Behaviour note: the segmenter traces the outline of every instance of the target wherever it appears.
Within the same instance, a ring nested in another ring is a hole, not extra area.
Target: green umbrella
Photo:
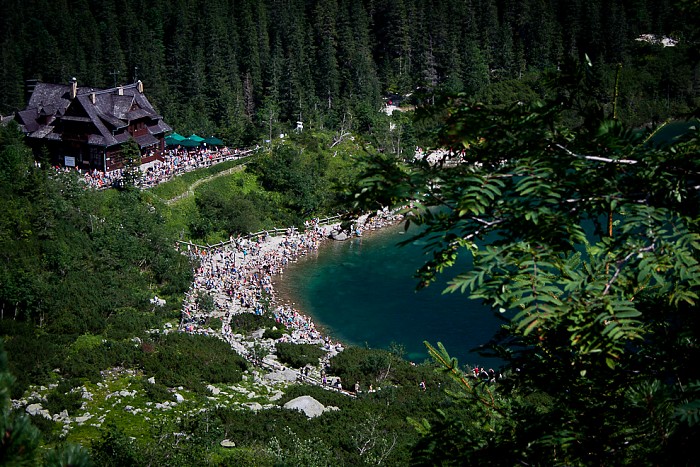
[[[178,144],[184,147],[191,147],[189,148],[195,147],[199,147],[201,143],[197,141],[195,141],[189,138],[187,138],[178,143]]]
[[[208,145],[210,145],[219,146],[224,145],[224,142],[220,139],[213,136],[207,138],[203,141]]]
[[[175,141],[181,141],[187,138],[175,132],[165,137],[168,138],[169,138]]]
[[[173,136],[173,135],[169,135],[164,138],[166,145],[171,146],[175,146],[181,144],[181,142],[185,139],[178,139]]]
[[[201,143],[205,141],[205,139],[195,134],[191,134],[187,139],[194,141],[198,143]]]

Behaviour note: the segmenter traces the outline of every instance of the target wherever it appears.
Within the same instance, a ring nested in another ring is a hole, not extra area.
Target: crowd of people
[[[144,188],[149,188],[169,180],[181,174],[229,160],[234,160],[249,155],[253,150],[230,149],[226,147],[221,148],[201,147],[196,149],[176,148],[166,149],[161,157],[141,166],[141,177],[136,182],[137,186]],[[85,170],[75,167],[56,167],[56,170],[64,172],[77,171],[87,186],[96,189],[112,187],[122,179],[124,174],[121,168],[107,172],[95,169]]]
[[[317,218],[310,221],[303,232],[290,227],[282,237],[271,237],[265,233],[253,238],[233,238],[223,246],[209,249],[200,248],[190,244],[182,248],[184,253],[197,260],[199,265],[195,273],[195,279],[183,305],[180,329],[185,332],[217,335],[228,341],[239,351],[245,353],[246,349],[236,344],[230,322],[233,316],[240,313],[262,314],[267,312],[288,331],[279,340],[285,342],[316,344],[331,352],[342,351],[342,344],[332,341],[330,337],[322,334],[311,319],[290,304],[279,303],[272,286],[272,277],[282,272],[288,263],[319,248],[322,241],[339,225],[321,226]],[[376,229],[397,221],[401,217],[392,212],[380,210],[376,216],[364,216],[356,222],[366,228]],[[213,309],[203,309],[201,297],[204,292],[213,298]],[[220,331],[209,324],[213,315],[222,319]]]

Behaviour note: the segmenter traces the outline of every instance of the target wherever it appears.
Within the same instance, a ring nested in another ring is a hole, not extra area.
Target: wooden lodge
[[[44,150],[48,151],[52,164],[61,166],[102,170],[107,172],[124,167],[121,148],[130,140],[135,140],[141,150],[142,164],[161,157],[165,146],[164,135],[172,129],[155,110],[144,94],[142,81],[105,90],[88,87],[79,87],[74,77],[70,84],[37,83],[31,96],[27,108],[16,113],[15,117],[36,155]]]

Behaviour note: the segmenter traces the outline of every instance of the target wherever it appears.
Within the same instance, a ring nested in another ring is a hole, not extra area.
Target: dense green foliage
[[[189,189],[191,185],[201,180],[205,180],[220,173],[234,168],[243,164],[242,160],[233,160],[219,163],[208,167],[185,173],[166,182],[160,184],[148,190],[158,197],[167,200],[171,200],[186,193]]]
[[[426,392],[421,391],[417,385],[403,388],[386,386],[381,390],[355,399],[321,388],[298,385],[288,387],[285,396],[278,403],[283,404],[299,396],[311,396],[326,406],[338,408],[311,420],[298,411],[279,408],[271,408],[257,412],[220,407],[212,407],[207,411],[163,424],[154,424],[143,439],[132,440],[122,428],[108,424],[102,428],[100,438],[93,443],[92,450],[97,465],[122,465],[126,462],[177,465],[195,465],[210,464],[235,466],[288,465],[293,462],[299,465],[406,465],[409,461],[409,448],[419,437],[406,421],[408,416],[435,418],[431,413],[438,407],[446,413],[467,415],[463,406],[454,403],[437,387],[441,382],[446,388],[450,381],[433,372],[431,368],[424,368],[432,375]],[[216,445],[224,438],[235,441],[235,448],[225,450]],[[187,443],[178,442],[177,436],[187,435]],[[159,439],[159,443],[147,442],[152,438]]]
[[[267,315],[260,315],[249,313],[241,313],[231,317],[230,323],[231,329],[233,333],[249,334],[260,329],[271,329],[276,327],[282,331],[284,329],[284,325],[275,321],[275,319]]]
[[[9,397],[27,397],[30,384],[50,387],[41,401],[50,413],[80,410],[79,388],[125,374],[151,405],[175,400],[174,388],[181,386],[191,404],[206,404],[214,393],[206,384],[241,384],[248,364],[220,339],[176,333],[145,332],[178,318],[182,295],[192,282],[191,263],[172,248],[177,237],[216,242],[232,234],[287,226],[350,208],[348,194],[362,192],[367,208],[412,201],[433,259],[419,272],[422,287],[453,264],[457,254],[472,254],[475,268],[455,274],[449,291],[463,291],[517,317],[487,347],[510,364],[505,378],[492,385],[469,378],[441,346],[428,348],[439,365],[412,365],[390,351],[351,348],[332,359],[327,371],[348,389],[361,384],[357,400],[315,387],[289,386],[280,403],[304,394],[339,409],[310,420],[298,412],[274,408],[255,412],[208,404],[207,410],[137,420],[115,410],[103,426],[80,427],[72,436],[89,442],[95,465],[222,465],[501,464],[560,465],[691,464],[700,418],[696,303],[700,292],[697,129],[667,145],[658,143],[662,131],[630,129],[698,108],[696,14],[679,10],[687,1],[350,0],[205,2],[30,1],[0,2],[0,113],[5,114],[25,104],[24,79],[65,82],[75,75],[80,85],[103,87],[142,78],[153,104],[180,133],[219,134],[236,146],[267,140],[247,169],[200,184],[194,195],[166,208],[159,202],[186,193],[194,182],[232,167],[224,163],[143,193],[127,183],[123,190],[87,191],[77,178],[35,164],[14,126],[0,127],[0,327],[10,362],[0,351],[1,463],[39,464],[39,433],[25,415],[10,412]],[[466,165],[404,165],[416,145],[464,149]],[[246,333],[265,328],[264,337],[279,337],[284,329],[267,316],[243,315],[232,320],[232,331]],[[384,115],[382,95],[405,105],[440,104],[440,95],[461,93],[415,122],[410,111]],[[319,349],[280,343],[279,358],[294,366],[317,362]],[[84,450],[68,446],[47,452],[44,464],[89,465]],[[59,441],[58,424],[39,415],[33,419],[47,445]],[[680,43],[666,49],[633,39],[643,33],[672,35]],[[571,56],[592,63],[576,70],[566,63]],[[223,438],[235,439],[236,449],[225,450],[218,445]],[[155,308],[148,301],[157,293],[168,305]],[[211,296],[201,296],[200,309],[212,309]],[[250,350],[257,360],[268,351],[259,345]],[[356,177],[367,165],[367,179],[360,187]],[[545,81],[543,71],[564,70]],[[304,132],[293,132],[297,120],[304,122]]]
[[[7,356],[4,350],[2,339],[0,339],[0,429],[3,434],[0,444],[0,461],[1,465],[24,466],[32,466],[37,465],[42,457],[39,449],[41,438],[39,429],[33,425],[28,414],[12,411],[10,396],[14,378],[8,370]],[[66,445],[44,452],[44,465],[72,465],[82,467],[92,465],[85,449],[81,447],[72,445]],[[69,396],[59,403],[57,399],[61,398],[61,391],[70,389],[67,385],[63,385],[55,392],[55,396],[48,402],[67,408],[74,406]],[[56,462],[63,459],[64,463]]]
[[[151,100],[179,133],[220,134],[231,144],[242,145],[292,130],[300,119],[308,129],[339,128],[369,133],[376,129],[382,95],[414,93],[418,89],[426,100],[441,92],[465,92],[495,102],[514,102],[538,91],[523,77],[559,66],[565,57],[589,55],[596,63],[612,64],[601,69],[602,77],[611,80],[619,63],[623,63],[621,114],[640,123],[686,107],[691,94],[687,84],[694,72],[678,49],[695,46],[685,41],[694,26],[693,16],[679,13],[679,2],[643,0],[608,1],[540,0],[327,0],[276,2],[271,0],[170,2],[165,0],[116,2],[88,0],[5,2],[0,2],[0,114],[23,108],[26,101],[24,79],[66,83],[74,76],[80,85],[106,87],[141,79]],[[646,46],[632,40],[644,33],[673,35],[681,44],[660,54],[649,54]]]
[[[489,351],[510,362],[510,378],[496,387],[471,382],[443,348],[429,348],[433,356],[462,387],[461,399],[474,410],[475,419],[445,418],[438,424],[418,424],[425,437],[415,449],[416,460],[422,463],[490,464],[506,458],[513,464],[621,465],[645,463],[689,464],[689,448],[700,439],[697,422],[698,346],[697,302],[700,291],[700,249],[698,181],[699,139],[697,120],[683,136],[669,142],[655,142],[655,127],[638,133],[615,119],[615,98],[609,103],[597,97],[615,90],[599,80],[593,64],[568,65],[549,80],[551,99],[507,107],[482,105],[461,97],[446,102],[448,118],[441,134],[442,142],[463,150],[464,163],[407,166],[387,158],[378,158],[364,185],[370,200],[390,204],[414,202],[414,221],[427,227],[419,233],[432,258],[418,271],[420,286],[428,286],[439,272],[449,273],[458,255],[472,255],[472,270],[454,272],[447,292],[464,292],[515,318],[491,342]]]
[[[183,386],[195,390],[200,390],[202,383],[234,383],[240,381],[242,372],[248,367],[246,361],[232,350],[229,344],[221,340],[205,336],[179,333],[173,333],[163,336],[156,336],[152,347],[146,349],[143,365],[144,370],[149,374],[154,375],[157,381],[169,387]]]
[[[160,287],[165,295],[181,292],[189,287],[191,272],[186,259],[173,250],[170,236],[162,227],[163,221],[159,212],[143,193],[134,190],[97,192],[85,189],[76,177],[54,177],[52,169],[39,169],[32,164],[30,154],[13,127],[0,128],[0,177],[3,181],[0,187],[4,201],[1,208],[0,243],[3,259],[0,269],[0,306],[2,317],[31,321],[57,334],[100,333],[105,327],[107,317],[116,310],[126,307],[146,310],[154,287]]]
[[[278,342],[276,345],[276,350],[279,361],[294,368],[301,368],[309,365],[314,366],[318,366],[320,358],[327,354],[318,345],[308,344],[298,344],[287,342]]]
[[[341,138],[337,133],[318,131],[292,135],[275,143],[247,162],[245,171],[210,180],[196,189],[194,206],[188,206],[172,227],[187,233],[188,237],[213,244],[239,234],[244,235],[266,229],[300,226],[310,217],[319,217],[344,211],[351,207],[349,193],[354,192],[361,167],[361,159],[357,156],[363,152],[359,139],[346,135]]]

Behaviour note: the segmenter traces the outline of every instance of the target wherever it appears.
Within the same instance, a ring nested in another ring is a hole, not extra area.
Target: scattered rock
[[[177,402],[177,403],[181,403],[185,400],[183,396],[178,393],[175,393],[174,395]]]
[[[149,377],[151,378],[148,378],[147,382],[151,384],[156,384],[155,379],[154,377]]]
[[[208,385],[207,388],[213,395],[217,395],[221,393],[220,389],[212,385]]]

